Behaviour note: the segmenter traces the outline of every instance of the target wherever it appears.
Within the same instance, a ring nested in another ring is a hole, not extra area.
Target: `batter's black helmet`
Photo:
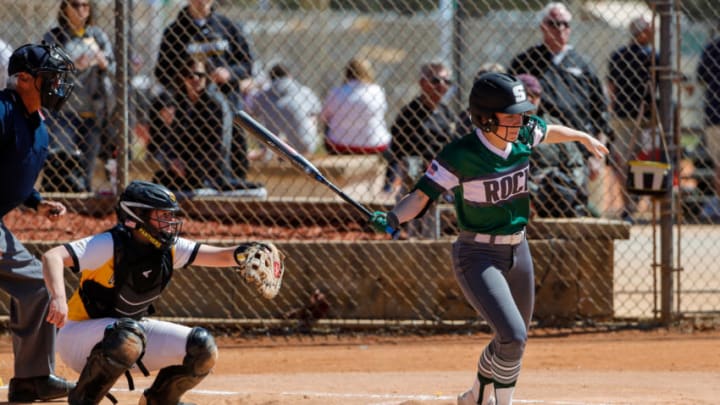
[[[58,111],[72,92],[74,85],[68,77],[68,73],[75,73],[74,65],[69,56],[57,45],[40,44],[26,44],[16,49],[10,57],[8,65],[8,76],[12,77],[21,72],[27,72],[33,76],[42,78],[41,93],[41,105],[46,108]]]
[[[482,130],[493,132],[498,128],[494,113],[518,114],[533,111],[536,107],[527,98],[524,84],[514,76],[504,73],[488,72],[477,77],[473,85],[469,98],[469,110],[474,119],[482,123],[476,123]]]
[[[130,182],[121,195],[116,210],[118,222],[130,229],[136,229],[151,243],[157,248],[167,248],[173,245],[181,231],[182,221],[173,216],[173,220],[154,218],[161,226],[156,226],[150,223],[152,213],[157,210],[166,211],[177,213],[180,208],[175,195],[164,186],[144,181],[137,180]]]

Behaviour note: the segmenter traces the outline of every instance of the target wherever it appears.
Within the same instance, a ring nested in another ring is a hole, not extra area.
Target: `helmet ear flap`
[[[499,122],[494,112],[483,109],[478,108],[472,105],[471,104],[469,110],[473,124],[484,132],[486,133],[491,132],[497,132]]]
[[[493,114],[488,117],[481,117],[480,129],[484,132],[489,133],[494,133],[497,131],[499,122],[495,115]]]

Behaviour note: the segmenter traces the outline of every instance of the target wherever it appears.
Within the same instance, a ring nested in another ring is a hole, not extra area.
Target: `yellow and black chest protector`
[[[173,271],[172,248],[162,249],[157,249],[151,245],[142,243],[135,240],[128,229],[120,224],[109,230],[113,240],[113,279],[112,287],[106,287],[93,280],[84,280],[79,289],[79,295],[88,314],[92,318],[109,317],[126,317],[139,319],[146,315],[154,314],[153,302],[159,297],[170,281]]]

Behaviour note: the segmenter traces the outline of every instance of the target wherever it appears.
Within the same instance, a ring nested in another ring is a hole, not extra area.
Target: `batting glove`
[[[386,232],[388,226],[387,217],[387,213],[382,211],[375,211],[370,218],[370,222],[375,230],[382,233]]]
[[[375,211],[370,218],[370,222],[371,222],[375,230],[379,232],[385,232],[396,238],[398,234],[399,221],[395,213],[391,212],[387,213],[380,211]]]

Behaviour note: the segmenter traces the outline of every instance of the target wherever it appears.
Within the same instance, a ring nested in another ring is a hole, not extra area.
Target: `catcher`
[[[190,327],[145,317],[153,313],[152,303],[158,298],[171,279],[174,270],[192,265],[212,267],[239,267],[238,274],[253,284],[264,297],[272,298],[278,293],[284,272],[283,256],[271,243],[249,243],[234,247],[220,247],[207,245],[179,237],[182,222],[177,216],[179,206],[173,193],[163,186],[143,181],[132,181],[120,196],[116,211],[118,224],[110,230],[50,249],[43,256],[43,274],[52,299],[46,320],[58,327],[57,350],[64,362],[80,374],[77,385],[69,394],[69,404],[97,404],[106,396],[114,400],[108,392],[121,375],[126,374],[131,390],[133,386],[129,370],[136,367],[148,376],[148,370],[159,370],[154,382],[142,395],[139,404],[156,405],[181,404],[180,397],[202,381],[214,367],[218,352],[213,337],[202,327]],[[67,301],[62,271],[65,265],[80,275],[79,287]]]

